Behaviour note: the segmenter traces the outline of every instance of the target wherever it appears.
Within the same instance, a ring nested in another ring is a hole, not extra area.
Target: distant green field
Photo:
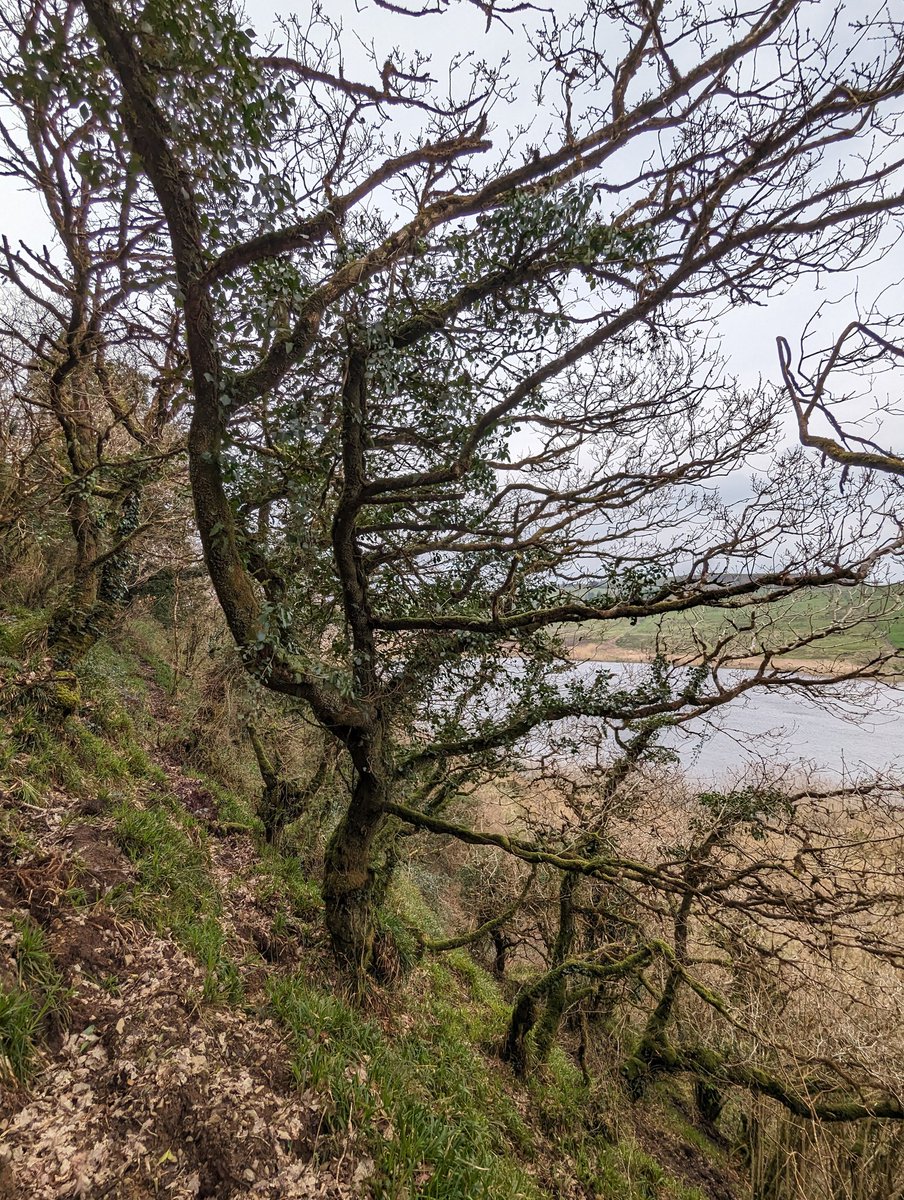
[[[811,661],[849,660],[859,662],[893,648],[904,649],[904,584],[886,586],[849,588],[836,587],[809,589],[769,604],[759,603],[739,608],[697,608],[686,613],[640,619],[633,625],[627,620],[585,622],[569,640],[586,651],[598,647],[606,653],[653,656],[658,648],[668,656],[691,652],[699,641],[710,647],[728,636],[733,652],[755,655],[763,648],[774,650],[784,649],[788,657]]]

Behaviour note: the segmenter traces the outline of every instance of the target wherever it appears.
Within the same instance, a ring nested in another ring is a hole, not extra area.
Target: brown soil
[[[695,1187],[710,1200],[738,1200],[744,1192],[742,1181],[733,1170],[725,1166],[717,1167],[702,1154],[698,1148],[674,1135],[664,1132],[661,1127],[645,1128],[642,1119],[637,1126],[638,1139],[647,1151],[668,1171],[687,1185]]]

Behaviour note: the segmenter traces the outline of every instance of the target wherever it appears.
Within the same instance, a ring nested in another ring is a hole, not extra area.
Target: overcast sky
[[[535,77],[525,33],[538,18],[527,14],[508,17],[509,28],[497,20],[488,31],[485,18],[471,3],[453,3],[446,13],[410,19],[379,8],[370,0],[330,0],[326,7],[332,19],[341,21],[345,29],[346,73],[380,84],[368,51],[371,47],[377,65],[392,57],[396,48],[430,54],[434,76],[442,80],[452,55],[469,49],[477,58],[497,63],[508,53],[511,63],[510,73],[518,82],[518,102],[497,111],[498,123],[533,125],[540,135],[545,125],[544,114],[534,108],[531,85]],[[823,302],[828,302],[823,323],[827,341],[857,315],[857,302],[865,312],[882,296],[885,311],[904,311],[904,288],[897,285],[903,274],[901,253],[894,241],[877,261],[853,273],[805,277],[787,292],[769,297],[762,306],[746,305],[719,317],[717,326],[731,370],[745,385],[752,386],[762,379],[776,384],[780,379],[775,338],[783,334],[795,348],[810,316]],[[275,20],[305,11],[290,0],[246,0],[248,17],[259,33],[273,27]],[[895,400],[904,393],[904,368],[900,374],[885,374],[879,386]],[[745,470],[719,487],[726,499],[736,498],[747,491]],[[808,19],[813,22],[828,18],[833,6],[824,0],[813,0]],[[875,11],[878,0],[852,0],[847,9],[856,17]],[[885,435],[904,441],[904,420],[883,420]],[[558,15],[572,5],[551,0]],[[795,434],[789,412],[788,437],[793,441]],[[402,0],[415,8],[424,0]],[[868,436],[879,432],[871,421]]]
[[[427,53],[433,59],[433,74],[442,79],[452,53],[470,50],[478,58],[496,62],[507,53],[511,56],[511,75],[519,81],[519,102],[496,113],[499,125],[532,122],[539,135],[545,122],[543,113],[533,106],[530,83],[533,73],[518,15],[511,17],[512,33],[496,22],[488,32],[484,18],[471,4],[459,3],[442,15],[413,19],[393,15],[363,0],[330,0],[327,9],[332,17],[341,19],[345,28],[346,73],[379,84],[379,77],[364,48],[372,44],[378,65],[393,55],[396,48]],[[787,293],[771,297],[761,306],[745,306],[720,317],[717,325],[733,373],[749,386],[760,378],[775,382],[779,377],[774,338],[783,333],[794,347],[808,318],[823,300],[835,301],[824,323],[827,338],[856,316],[855,290],[865,310],[884,292],[883,308],[890,311],[904,310],[904,289],[895,285],[902,274],[902,255],[896,243],[879,260],[855,273],[805,278]],[[22,238],[33,243],[46,238],[48,226],[39,202],[31,195],[23,195],[14,182],[0,178],[0,229],[12,240]],[[247,0],[247,16],[262,38],[278,18],[307,11],[289,0]],[[900,375],[885,375],[880,386],[895,398],[903,392],[904,369]],[[854,7],[866,10],[865,0]]]

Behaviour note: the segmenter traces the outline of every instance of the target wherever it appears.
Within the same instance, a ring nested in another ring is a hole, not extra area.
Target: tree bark
[[[561,879],[559,902],[560,915],[559,926],[552,956],[551,967],[556,968],[570,957],[574,944],[576,932],[575,905],[582,878],[577,875],[566,872]],[[537,1059],[542,1063],[546,1062],[559,1030],[568,1001],[568,983],[566,975],[562,975],[556,979],[547,992],[544,1012],[537,1026],[535,1042]]]
[[[387,886],[386,872],[388,865],[380,859],[377,841],[387,822],[383,804],[386,794],[386,777],[381,760],[381,737],[376,733],[350,747],[356,774],[350,803],[331,838],[325,856],[323,891],[326,923],[337,962],[359,974],[370,969],[373,953],[376,911]]]

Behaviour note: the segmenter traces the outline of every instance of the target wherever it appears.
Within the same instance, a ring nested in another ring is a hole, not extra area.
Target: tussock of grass
[[[127,711],[128,705],[139,718],[144,706],[135,703],[143,694],[133,666],[102,642],[95,646],[74,675],[38,677],[24,688],[13,678],[3,695],[8,721],[0,746],[0,771],[22,796],[27,788],[32,801],[49,787],[56,786],[78,796],[92,795],[107,783],[162,778],[162,773],[153,765],[141,738],[145,730]]]
[[[141,809],[130,802],[123,802],[113,810],[116,837],[122,849],[137,868],[138,882],[136,887],[118,897],[117,903],[121,909],[161,932],[168,932],[186,949],[198,958],[205,970],[204,999],[209,1000],[222,999],[236,1002],[241,999],[242,991],[238,968],[228,954],[225,935],[218,919],[222,912],[221,898],[211,877],[204,833],[190,818],[160,804]]]
[[[261,846],[261,855],[255,870],[257,878],[256,894],[259,901],[265,903],[275,898],[283,903],[292,916],[306,922],[322,921],[323,902],[318,884],[306,874],[298,858],[282,854],[271,846]]]
[[[575,1149],[573,1158],[576,1177],[585,1188],[592,1189],[591,1193],[607,1200],[706,1200],[705,1196],[695,1187],[682,1184],[670,1176],[649,1153],[641,1148],[630,1138],[623,1138],[613,1145],[598,1141],[587,1141]]]
[[[604,1158],[609,1160],[613,1169],[606,1172],[614,1187],[611,1193],[613,1200],[670,1200],[707,1200],[698,1188],[680,1183],[670,1176],[648,1152],[639,1147],[630,1139],[624,1139],[613,1147],[606,1147]]]
[[[43,930],[28,918],[17,918],[12,921],[18,937],[13,956],[14,977],[6,986],[0,984],[0,1079],[25,1083],[31,1078],[38,1064],[41,1035],[51,1020],[63,1023],[66,1017],[66,990],[47,950]]]
[[[329,1125],[339,1135],[350,1129],[360,1130],[376,1166],[370,1193],[376,1200],[414,1196],[447,1200],[490,1198],[494,1200],[531,1200],[542,1195],[530,1177],[511,1160],[513,1128],[520,1120],[514,1107],[494,1082],[466,1038],[467,1014],[457,1005],[439,1002],[434,994],[423,1001],[426,1006],[408,1031],[386,1036],[377,1024],[341,998],[314,988],[304,975],[271,979],[267,989],[274,1012],[292,1033],[295,1047],[293,1066],[299,1085],[321,1091],[330,1101]]]
[[[15,658],[19,658],[31,642],[39,640],[46,631],[49,617],[48,610],[33,610],[17,607],[8,609],[0,620],[0,656]]]
[[[0,985],[0,1081],[25,1083],[32,1073],[37,1057],[36,1043],[40,1028],[40,1011],[32,996],[16,987],[7,988]]]
[[[220,821],[231,826],[241,827],[251,832],[263,834],[263,825],[256,815],[248,798],[231,789],[224,786],[208,774],[196,771],[189,771],[185,773],[186,778],[197,780],[208,791],[216,806]]]

